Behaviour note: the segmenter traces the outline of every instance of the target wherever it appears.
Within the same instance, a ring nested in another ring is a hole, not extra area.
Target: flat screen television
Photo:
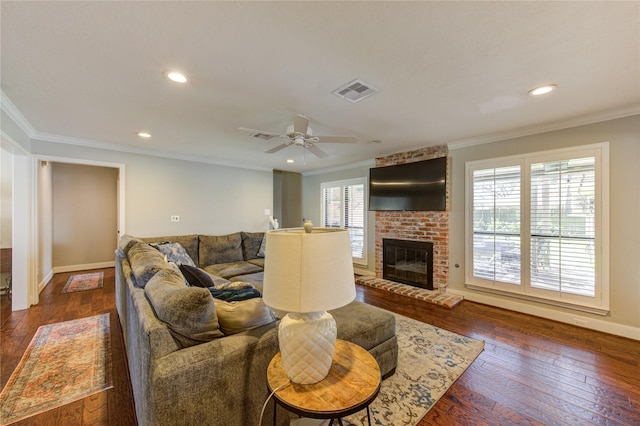
[[[446,190],[447,156],[438,158],[398,165],[370,168],[369,181],[369,211],[446,211]]]

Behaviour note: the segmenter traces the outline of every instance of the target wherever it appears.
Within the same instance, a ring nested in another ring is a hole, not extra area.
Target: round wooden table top
[[[338,418],[352,414],[368,406],[378,394],[380,388],[381,376],[379,367],[373,356],[360,346],[341,340],[337,340],[332,366],[326,378],[315,384],[301,384],[291,383],[284,368],[280,351],[272,360],[268,367],[267,376],[270,392],[288,383],[274,394],[279,403],[290,411],[300,415],[315,418]]]

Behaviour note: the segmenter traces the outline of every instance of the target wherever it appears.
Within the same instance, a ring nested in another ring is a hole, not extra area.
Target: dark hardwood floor
[[[372,288],[358,286],[357,293],[360,300],[457,333],[485,341],[485,350],[418,425],[640,425],[640,342],[466,301],[452,310]],[[16,424],[23,425],[135,425],[131,393],[123,347],[122,336],[115,308],[113,268],[105,270],[105,284],[103,289],[60,295],[69,274],[57,274],[41,294],[40,304],[25,311],[10,313],[6,296],[2,297],[1,331],[2,335],[1,382],[4,386],[35,332],[38,326],[107,312],[111,313],[113,388],[97,395],[33,417]]]
[[[115,305],[115,289],[114,268],[108,268],[104,270],[104,285],[102,289],[60,294],[71,273],[56,274],[40,295],[40,303],[27,310],[11,312],[8,297],[2,295],[0,310],[2,346],[0,364],[0,385],[4,387],[39,326],[106,313],[110,313],[112,378],[113,388],[100,393],[15,423],[15,425],[67,425],[71,426],[108,425],[128,426],[136,424],[133,404],[133,400],[121,328],[119,322]]]

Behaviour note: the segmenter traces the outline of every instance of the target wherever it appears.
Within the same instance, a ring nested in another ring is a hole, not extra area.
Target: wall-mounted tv
[[[447,157],[438,158],[398,165],[370,168],[369,181],[369,211],[446,211],[446,191]]]

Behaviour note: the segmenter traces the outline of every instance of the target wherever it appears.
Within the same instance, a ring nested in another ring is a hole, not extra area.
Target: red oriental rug
[[[0,395],[0,424],[7,425],[40,413],[84,398],[112,387],[111,376],[109,313],[96,316],[48,325],[39,327],[18,365]]]
[[[66,293],[89,290],[97,289],[103,287],[104,272],[95,272],[94,273],[72,274],[69,278],[62,291],[62,294]]]

